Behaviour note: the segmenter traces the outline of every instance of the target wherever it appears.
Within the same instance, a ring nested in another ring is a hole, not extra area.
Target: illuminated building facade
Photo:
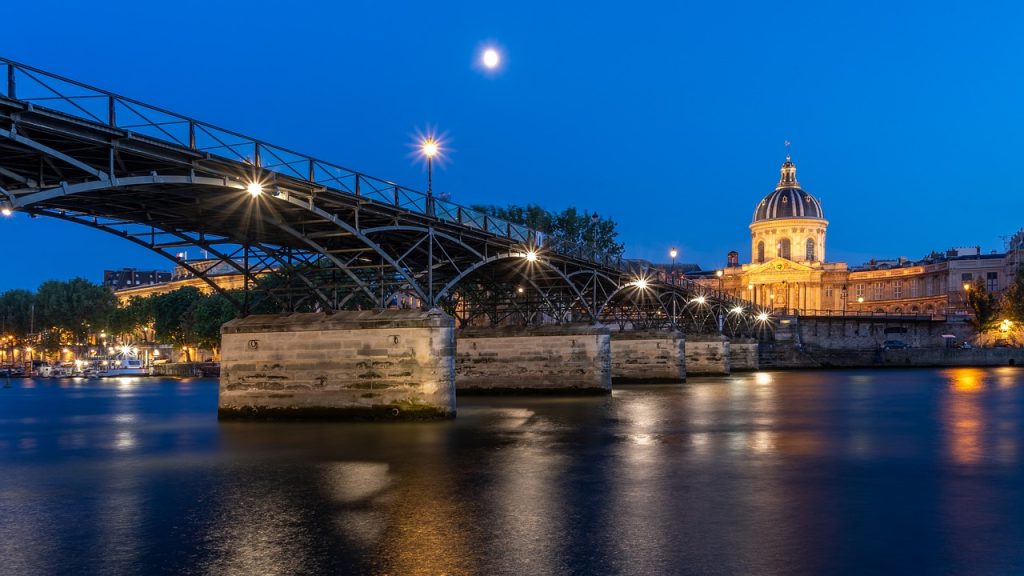
[[[899,314],[945,314],[966,312],[967,291],[979,281],[991,292],[1006,288],[1024,257],[1024,231],[1018,232],[1010,242],[1005,253],[982,254],[979,247],[953,249],[942,253],[934,253],[918,261],[905,260],[873,261],[862,266],[850,267],[844,262],[826,262],[827,221],[819,200],[802,189],[796,177],[796,166],[787,155],[777,186],[756,205],[750,226],[751,256],[749,264],[741,264],[738,252],[729,252],[725,268],[689,275],[710,289],[719,289],[781,313],[818,314],[840,314],[844,312]]]

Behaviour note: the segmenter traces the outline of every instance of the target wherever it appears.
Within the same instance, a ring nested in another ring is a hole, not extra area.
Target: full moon
[[[482,61],[485,67],[489,69],[494,69],[500,64],[500,54],[493,48],[488,48],[483,52]]]

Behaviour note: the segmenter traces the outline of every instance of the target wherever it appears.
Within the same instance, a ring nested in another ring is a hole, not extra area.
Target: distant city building
[[[796,167],[787,154],[777,186],[756,205],[750,226],[751,263],[741,265],[736,251],[728,253],[726,265],[723,269],[687,274],[710,289],[718,289],[751,301],[760,306],[786,313],[825,314],[841,312],[905,314],[945,314],[967,311],[967,292],[979,281],[990,291],[1000,291],[1007,287],[1019,265],[1024,261],[1024,229],[1012,237],[1004,253],[981,254],[980,247],[955,248],[914,261],[903,258],[892,260],[875,260],[860,266],[849,266],[844,262],[826,262],[826,234],[829,225],[818,199],[802,189],[796,178]]]
[[[127,285],[121,288],[114,288],[115,294],[123,304],[134,297],[144,297],[169,292],[187,286],[192,286],[205,293],[209,293],[214,290],[207,281],[193,273],[190,269],[205,273],[207,278],[220,288],[226,290],[242,290],[245,286],[244,276],[238,270],[242,264],[233,265],[228,262],[218,259],[200,259],[183,261],[188,267],[178,264],[172,272],[161,272],[161,281],[158,283]],[[263,274],[273,271],[268,268],[255,274]]]
[[[159,271],[155,270],[143,271],[133,268],[126,268],[119,270],[105,270],[103,274],[103,280],[102,285],[107,287],[114,291],[123,289],[169,282],[172,278],[172,273],[165,271]]]

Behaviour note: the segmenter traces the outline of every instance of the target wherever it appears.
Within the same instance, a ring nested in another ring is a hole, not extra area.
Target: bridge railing
[[[254,175],[270,172],[310,182],[333,192],[361,197],[411,212],[466,226],[519,243],[536,244],[541,235],[527,227],[509,222],[407,187],[179,114],[4,58],[0,56],[0,96],[27,103],[32,106],[58,112],[83,120],[119,129],[222,159],[252,165]],[[575,245],[557,243],[546,246],[558,253],[607,266],[621,269],[622,259]]]

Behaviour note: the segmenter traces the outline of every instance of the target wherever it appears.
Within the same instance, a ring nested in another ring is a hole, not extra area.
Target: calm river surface
[[[972,369],[759,373],[720,378],[692,378],[684,385],[619,386],[609,398],[464,398],[455,421],[419,424],[218,423],[216,380],[15,380],[0,392],[0,574],[531,574],[1024,574],[1024,369]]]

